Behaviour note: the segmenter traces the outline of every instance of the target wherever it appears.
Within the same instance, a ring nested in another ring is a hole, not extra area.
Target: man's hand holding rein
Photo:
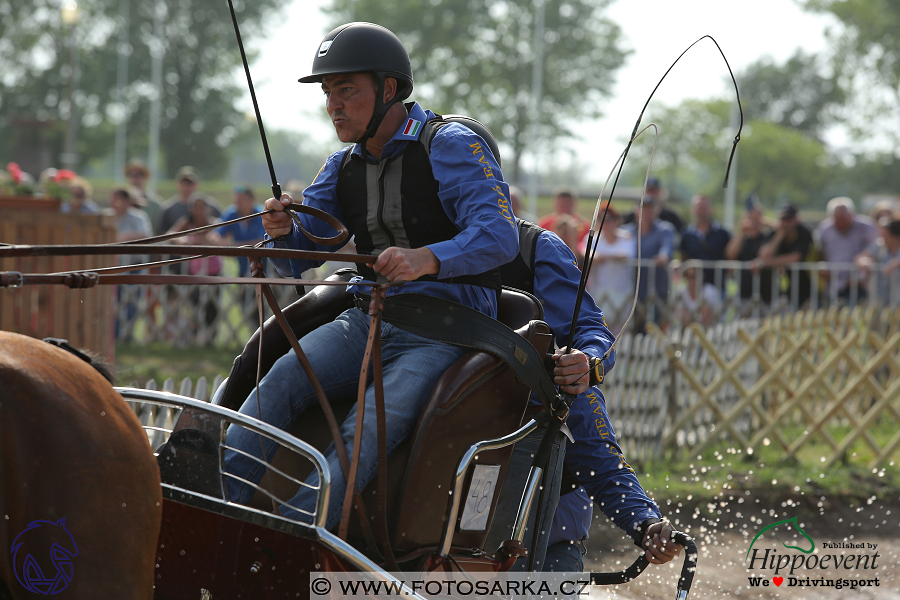
[[[280,238],[283,236],[292,234],[293,228],[293,223],[291,215],[285,209],[286,206],[290,205],[293,201],[290,195],[286,193],[279,199],[271,198],[267,199],[264,206],[266,210],[273,209],[278,212],[264,214],[262,217],[263,225],[266,232],[271,238]]]
[[[428,247],[413,249],[407,249],[395,247],[389,247],[379,255],[376,261],[371,265],[374,270],[392,282],[399,281],[413,281],[424,275],[437,275],[440,270],[440,262]]]
[[[554,373],[554,381],[563,392],[574,395],[584,392],[589,386],[589,356],[574,348],[570,353],[564,353],[564,349],[556,352],[552,357],[555,363]]]
[[[671,540],[673,529],[671,523],[667,520],[661,520],[648,526],[644,534],[642,547],[649,562],[653,564],[663,564],[670,561],[680,553],[682,546]]]

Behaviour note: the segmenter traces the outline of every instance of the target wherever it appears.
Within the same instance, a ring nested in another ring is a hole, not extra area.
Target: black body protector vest
[[[425,122],[417,143],[412,142],[397,156],[373,164],[352,152],[352,147],[346,150],[341,163],[336,188],[337,198],[343,212],[347,228],[354,237],[358,254],[370,255],[393,246],[413,249],[452,239],[461,231],[446,214],[438,196],[439,186],[433,174],[430,159],[430,148],[433,137],[448,122],[437,117]],[[477,285],[497,290],[501,288],[499,272],[496,268],[478,275],[465,275],[442,279],[429,275],[421,277],[417,281],[436,281]],[[366,265],[359,265],[357,271],[369,281],[387,281]]]
[[[536,249],[538,237],[545,230],[533,223],[519,219],[516,219],[519,238],[519,252],[514,260],[500,267],[500,275],[503,286],[525,291],[534,296],[534,268],[536,256]]]

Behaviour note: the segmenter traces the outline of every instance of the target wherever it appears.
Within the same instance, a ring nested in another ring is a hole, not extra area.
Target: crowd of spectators
[[[796,206],[788,201],[778,209],[775,220],[766,219],[761,201],[752,195],[745,199],[743,213],[733,233],[714,219],[712,199],[701,194],[690,199],[691,222],[687,223],[666,203],[666,194],[658,179],[650,177],[642,202],[636,203],[633,211],[620,212],[611,206],[598,239],[587,289],[613,317],[609,326],[617,331],[628,314],[636,285],[638,306],[633,322],[640,331],[649,320],[661,325],[674,318],[683,325],[695,320],[707,325],[716,320],[730,297],[738,306],[771,305],[779,301],[800,309],[815,299],[818,306],[839,301],[851,305],[870,298],[885,305],[900,302],[900,207],[889,202],[879,202],[869,216],[858,214],[853,200],[845,197],[834,198],[826,206],[826,218],[817,224],[804,222]],[[233,204],[222,210],[213,198],[201,190],[200,175],[190,166],[182,167],[175,176],[177,192],[165,202],[147,187],[151,172],[141,160],[131,160],[123,170],[128,185],[114,189],[109,199],[110,210],[117,220],[117,240],[124,241],[187,230],[260,212],[264,209],[249,186],[241,185],[233,189]],[[577,210],[577,192],[563,187],[554,194],[554,212],[539,219],[525,212],[518,187],[510,187],[510,203],[516,214],[558,234],[581,261],[590,224]],[[250,245],[262,240],[264,233],[260,217],[176,240],[172,243],[227,245]],[[76,175],[69,183],[69,200],[60,207],[65,214],[100,214],[90,182]],[[224,271],[220,258],[202,258],[169,267],[167,272],[218,275]],[[197,302],[206,322],[216,320],[218,297]],[[248,260],[238,259],[238,275],[249,275]],[[122,264],[136,264],[152,257],[130,257]],[[673,299],[677,313],[669,314]],[[639,255],[642,260],[636,269],[634,261]]]
[[[900,303],[900,213],[897,206],[885,201],[876,205],[871,217],[858,214],[853,200],[845,197],[833,198],[827,205],[825,219],[817,224],[804,222],[797,207],[788,201],[779,207],[776,220],[767,220],[758,197],[747,196],[738,226],[733,233],[714,219],[711,199],[701,194],[690,200],[691,222],[686,224],[666,203],[664,191],[656,178],[650,178],[642,203],[636,203],[634,211],[621,215],[611,206],[598,240],[587,290],[620,321],[625,319],[637,283],[638,309],[633,320],[638,331],[650,320],[662,325],[674,318],[682,325],[695,321],[708,325],[717,319],[731,296],[738,307],[769,306],[779,301],[795,309],[806,307],[815,299],[817,306],[832,303],[855,304],[872,296],[883,305]],[[567,188],[555,194],[555,212],[541,219],[538,224],[559,234],[580,259],[584,254],[588,224],[576,211],[577,195]],[[676,314],[668,314],[670,304],[677,306]],[[633,260],[639,256],[643,260],[636,269]],[[744,264],[737,266],[719,261],[736,261]],[[609,323],[615,330],[623,323]]]
[[[114,188],[109,197],[109,209],[104,210],[93,200],[91,184],[77,175],[68,183],[68,199],[60,207],[62,214],[93,215],[106,212],[116,218],[116,241],[132,241],[157,235],[176,233],[261,212],[264,208],[255,198],[253,190],[247,185],[236,186],[233,191],[233,203],[223,211],[213,197],[201,190],[201,178],[192,166],[183,166],[175,175],[176,193],[165,202],[147,187],[151,172],[141,160],[130,160],[125,167],[123,173],[128,184]],[[166,286],[167,294],[152,299],[152,305],[166,304],[164,327],[171,338],[176,340],[196,335],[199,324],[212,325],[220,312],[220,287],[203,285],[201,289],[191,289],[185,298],[174,286]],[[225,225],[220,228],[176,238],[166,243],[198,245],[250,245],[263,239],[264,233],[261,217]],[[207,256],[161,267],[164,273],[216,276],[224,274],[224,263],[220,256]],[[120,319],[130,322],[135,316],[142,292],[138,286],[119,286]],[[182,258],[176,255],[133,256],[123,255],[118,258],[121,265],[134,265],[163,258]],[[243,258],[237,260],[238,276],[249,275],[249,262]],[[249,305],[254,301],[253,295],[244,293],[240,304]],[[198,318],[184,318],[185,309],[197,313]],[[300,182],[292,182],[294,189]],[[117,321],[117,329],[123,324]]]

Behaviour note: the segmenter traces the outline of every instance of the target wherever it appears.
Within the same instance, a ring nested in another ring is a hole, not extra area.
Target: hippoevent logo
[[[761,529],[753,539],[744,558],[749,570],[761,572],[748,577],[750,587],[786,586],[791,587],[832,587],[837,589],[880,586],[879,578],[872,572],[878,568],[877,543],[822,542],[818,548],[815,540],[798,524],[797,516],[772,523]],[[790,526],[806,540],[797,545],[791,545],[782,541],[782,546],[790,552],[779,552],[779,548],[762,548],[756,545],[765,532],[780,526]],[[824,571],[837,569],[849,575],[853,573],[853,577],[834,577]],[[845,553],[827,552],[835,549],[871,551],[867,552]]]
[[[72,580],[74,572],[72,559],[77,556],[79,551],[73,537],[66,527],[66,518],[55,521],[35,520],[19,533],[13,542],[11,549],[15,574],[18,581],[24,588],[36,594],[47,595],[57,594],[65,589]]]

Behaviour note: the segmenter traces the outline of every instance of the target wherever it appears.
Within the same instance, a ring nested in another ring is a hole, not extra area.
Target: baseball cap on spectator
[[[782,205],[780,212],[780,218],[785,219],[791,219],[796,217],[798,213],[797,208],[791,203],[789,202]]]
[[[131,172],[139,172],[145,177],[149,177],[149,171],[147,167],[144,162],[138,159],[131,159],[126,165],[124,169],[124,173],[127,177]]]
[[[658,177],[650,177],[647,181],[647,187],[646,185],[647,190],[659,190],[661,186]]]
[[[175,178],[176,181],[179,182],[186,180],[190,181],[194,183],[198,183],[199,178],[195,171],[193,167],[189,166],[183,166],[178,172]]]

